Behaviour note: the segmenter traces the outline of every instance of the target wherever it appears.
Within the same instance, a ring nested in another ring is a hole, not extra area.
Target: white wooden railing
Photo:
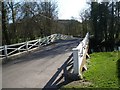
[[[87,54],[88,50],[89,44],[89,33],[87,33],[85,37],[76,48],[73,48],[73,58],[74,62],[73,66],[74,74],[80,76],[82,78],[83,78],[82,75],[82,69],[85,68],[83,69],[87,70],[86,63],[86,54],[89,58],[88,52]]]
[[[37,40],[28,41],[21,43],[20,43],[9,45],[0,46],[0,59],[4,59],[4,58],[8,59],[9,57],[14,55],[18,55],[23,52],[27,52],[32,50],[32,49],[47,45],[57,40],[61,39],[65,40],[66,39],[74,38],[71,36],[59,34],[53,34],[51,35],[43,38],[35,39]]]

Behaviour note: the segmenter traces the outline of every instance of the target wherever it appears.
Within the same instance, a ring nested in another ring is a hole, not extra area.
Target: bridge
[[[82,70],[83,66],[87,71],[86,65],[85,67],[86,57],[87,53],[88,47],[88,32],[86,36],[84,39],[80,38],[75,38],[71,36],[64,35],[58,34],[60,35],[55,34],[44,38],[30,41],[22,43],[11,45],[7,45],[0,47],[1,51],[3,52],[1,56],[2,59],[4,63],[7,61],[5,60],[11,60],[5,64],[4,64],[3,65],[2,71],[3,69],[2,78],[2,88],[59,88],[64,85],[72,81],[71,79],[77,78],[76,77],[76,75],[81,76],[82,79]],[[70,77],[72,76],[73,78]]]

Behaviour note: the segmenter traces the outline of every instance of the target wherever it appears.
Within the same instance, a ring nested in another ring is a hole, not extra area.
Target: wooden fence
[[[73,48],[73,58],[74,62],[73,66],[74,74],[80,76],[82,79],[83,77],[82,78],[82,73],[83,67],[86,71],[87,70],[86,63],[86,54],[89,58],[88,52],[87,54],[88,50],[89,44],[89,33],[87,33],[85,37],[76,48]]]
[[[12,56],[14,55],[18,55],[22,53],[22,52],[26,52],[30,51],[35,48],[40,48],[38,47],[44,46],[56,41],[57,40],[62,39],[66,40],[64,39],[69,39],[74,37],[60,34],[53,34],[51,35],[43,38],[35,39],[37,40],[28,41],[21,43],[20,43],[9,45],[0,46],[0,59],[5,59],[3,58],[7,59]]]

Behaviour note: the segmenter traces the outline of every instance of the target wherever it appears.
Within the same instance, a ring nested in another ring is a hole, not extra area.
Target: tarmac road
[[[10,62],[2,66],[2,88],[43,88],[49,81],[57,71],[67,59],[71,55],[72,51],[72,48],[76,47],[80,41],[80,39],[72,39],[74,40],[69,40],[61,41],[63,40],[58,41],[54,44],[47,46],[43,47],[42,49],[35,52],[33,52],[27,55],[20,57],[20,58]]]

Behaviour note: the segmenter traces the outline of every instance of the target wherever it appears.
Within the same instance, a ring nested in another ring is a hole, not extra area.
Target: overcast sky
[[[59,14],[58,15],[59,19],[71,19],[72,16],[76,18],[77,19],[79,19],[79,14],[84,8],[88,7],[86,3],[86,0],[58,0],[58,12]]]

